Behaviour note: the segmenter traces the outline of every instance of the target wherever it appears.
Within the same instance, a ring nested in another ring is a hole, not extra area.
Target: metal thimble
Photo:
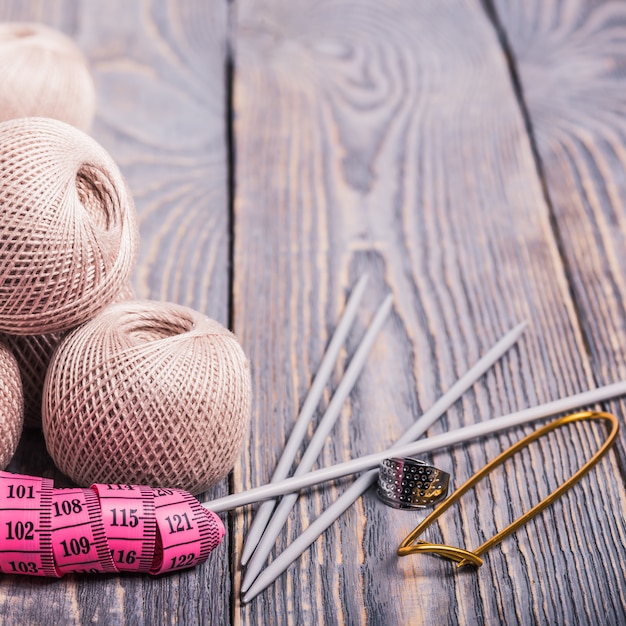
[[[417,509],[436,504],[446,497],[450,478],[449,474],[415,458],[390,458],[383,461],[379,467],[377,494],[385,504],[398,509]]]

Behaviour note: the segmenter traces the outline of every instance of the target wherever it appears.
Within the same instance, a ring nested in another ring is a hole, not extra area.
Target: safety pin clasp
[[[434,510],[403,540],[398,549],[398,556],[405,556],[417,553],[433,553],[456,562],[459,567],[466,565],[480,566],[483,562],[480,555],[504,539],[546,508],[573,486],[597,464],[615,441],[619,428],[619,421],[613,414],[593,411],[583,411],[564,416],[549,423],[519,441],[483,467]],[[426,542],[418,538],[436,519],[494,469],[536,440],[548,433],[567,424],[582,421],[598,421],[608,421],[612,427],[605,441],[593,456],[574,474],[544,499],[478,548],[472,551],[457,547]]]

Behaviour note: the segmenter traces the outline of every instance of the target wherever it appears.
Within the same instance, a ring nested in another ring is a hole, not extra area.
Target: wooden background
[[[117,160],[133,191],[140,217],[141,243],[134,285],[139,296],[175,301],[201,310],[234,329],[252,363],[254,399],[249,436],[231,478],[207,494],[207,498],[261,484],[269,479],[351,287],[365,271],[371,277],[364,305],[319,410],[324,409],[380,300],[393,293],[394,309],[319,461],[322,466],[383,448],[395,439],[509,328],[525,318],[530,326],[520,342],[428,432],[434,434],[626,378],[626,4],[586,0],[294,1],[249,0],[35,1],[0,0],[0,20],[39,20],[71,34],[88,57],[97,88],[98,112],[92,134]],[[462,569],[428,555],[397,559],[394,550],[423,514],[388,509],[369,491],[269,588],[246,606],[239,601],[239,554],[253,507],[227,517],[228,536],[203,567],[171,576],[67,577],[60,581],[4,576],[0,581],[0,621],[13,624],[456,624],[626,624],[626,428],[617,445],[591,474],[543,514],[488,553],[480,570]],[[434,527],[430,538],[475,547],[544,496],[585,461],[603,438],[603,429],[583,426],[559,431],[504,466]],[[526,427],[431,455],[428,460],[451,473],[456,485],[534,427]],[[277,543],[275,555],[343,491],[345,480],[306,492]],[[63,479],[53,467],[38,433],[26,434],[11,470]],[[623,400],[604,405],[624,420]]]

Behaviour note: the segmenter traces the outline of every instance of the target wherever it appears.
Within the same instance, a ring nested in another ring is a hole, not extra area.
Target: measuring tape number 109
[[[0,573],[60,577],[67,573],[104,573],[131,572],[157,574],[193,567],[205,561],[224,536],[226,530],[218,516],[204,507],[190,494],[182,490],[118,484],[96,484],[88,488],[55,489],[51,479],[0,472]]]

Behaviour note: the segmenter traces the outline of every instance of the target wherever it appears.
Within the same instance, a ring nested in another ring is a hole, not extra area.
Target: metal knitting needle
[[[277,497],[344,476],[373,468],[390,456],[412,456],[457,444],[549,416],[584,407],[613,398],[626,395],[626,380],[578,394],[569,397],[469,426],[398,447],[375,453],[314,471],[309,473],[220,498],[202,505],[215,512],[221,512],[270,498]]]
[[[393,447],[397,447],[415,440],[419,437],[470,387],[517,341],[527,325],[524,321],[511,330],[453,385],[449,391],[437,401],[434,406],[412,425]],[[263,568],[264,562],[272,549],[276,539],[285,523],[298,495],[298,493],[286,495],[278,506],[249,564],[241,586],[243,593],[248,590]],[[373,470],[357,481],[364,492],[376,479],[378,470]],[[299,475],[303,472],[298,471],[293,475]]]
[[[528,323],[522,322],[507,333],[434,404],[403,436],[392,448],[404,442],[405,438],[411,436],[417,438],[421,429],[426,429],[461,396],[464,391],[473,385],[488,368],[500,358],[517,340],[526,327]],[[269,485],[264,485],[236,494],[231,494],[202,504],[216,513],[231,510],[257,501],[261,501],[265,499],[262,494]],[[243,503],[239,502],[249,494],[258,494],[261,493],[260,497]],[[287,490],[277,494],[279,496],[290,492]]]
[[[320,401],[322,394],[330,376],[340,350],[343,345],[354,320],[365,290],[368,278],[365,274],[357,283],[350,296],[341,319],[334,332],[290,435],[271,479],[272,483],[287,477],[311,419]],[[256,547],[271,516],[277,500],[271,499],[262,503],[257,511],[248,533],[241,557],[241,564],[245,565]]]
[[[282,553],[262,572],[242,599],[243,603],[247,603],[272,583],[353,501],[357,499],[362,492],[360,482],[378,470],[374,470],[363,475],[344,492],[343,496],[332,505],[316,520]],[[593,390],[503,417],[493,421],[512,426],[574,409],[626,394],[626,380],[618,383]],[[396,454],[403,456],[408,452],[408,447],[395,450]],[[464,431],[468,434],[472,427],[456,430],[457,435]],[[411,454],[415,453],[415,447]],[[474,428],[473,433],[478,431]]]
[[[346,399],[364,366],[367,357],[382,326],[387,318],[392,306],[392,298],[390,294],[385,299],[374,316],[372,322],[349,364],[339,385],[336,390],[309,443],[293,475],[300,476],[310,471],[321,451],[329,434],[333,427],[340,413]],[[298,496],[297,494],[289,494],[279,503],[264,532],[248,564],[247,570],[242,582],[242,589],[246,590],[252,582],[262,567],[263,563]]]
[[[355,480],[342,495],[297,537],[288,548],[276,557],[268,567],[264,570],[250,587],[242,600],[248,602],[269,585],[297,558],[336,520],[362,495],[377,481],[378,469],[368,471]],[[409,428],[393,447],[405,444],[422,436],[433,423],[438,419],[498,360],[515,344],[527,326],[525,321],[508,332],[483,356],[425,413]]]

